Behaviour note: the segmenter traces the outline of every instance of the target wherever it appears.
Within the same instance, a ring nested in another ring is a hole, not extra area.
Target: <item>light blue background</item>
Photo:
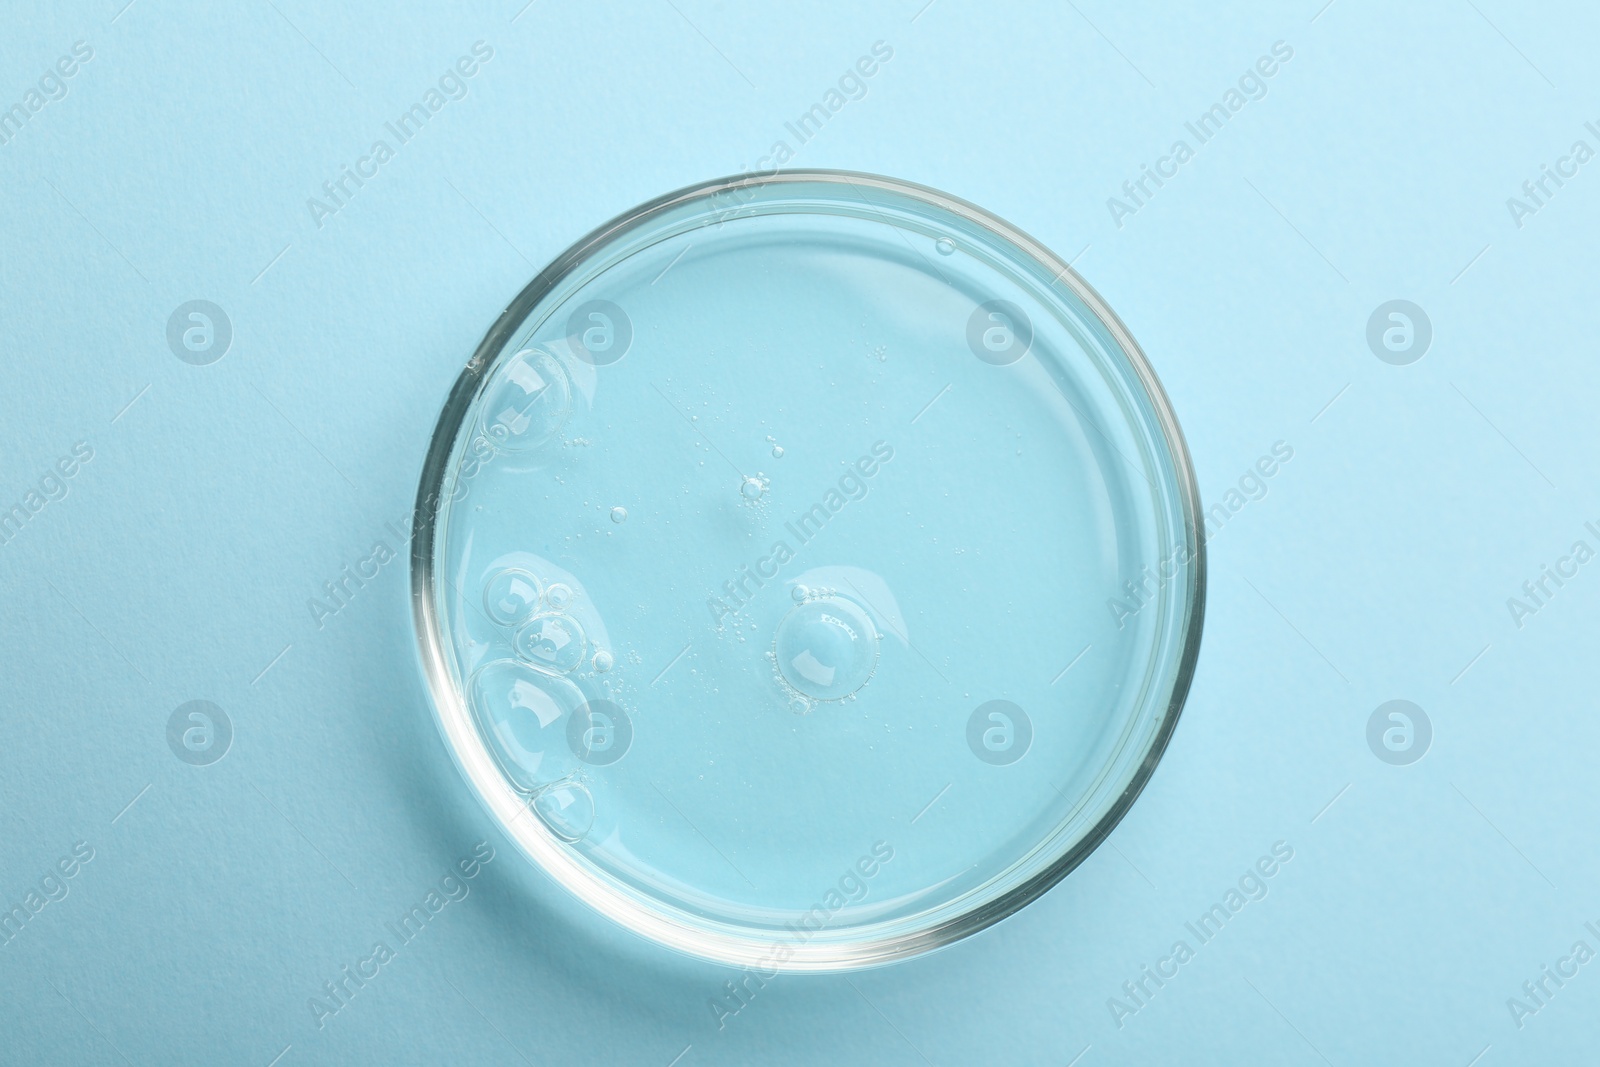
[[[15,1063],[308,1063],[959,1064],[1571,1062],[1594,1047],[1600,963],[1589,964],[1519,1030],[1505,1003],[1600,921],[1593,646],[1600,565],[1589,565],[1519,630],[1505,602],[1596,523],[1593,240],[1600,217],[1600,162],[1592,162],[1518,229],[1504,202],[1600,120],[1593,10],[1492,1],[1242,3],[1143,12],[1097,0],[1055,7],[936,0],[756,10],[695,0],[345,8],[288,0],[9,5],[0,39],[0,108],[12,105],[79,39],[95,56],[0,152],[0,511],[82,440],[96,456],[0,552],[5,597],[0,901],[14,903],[79,839],[97,855],[0,953],[0,1060]],[[446,390],[495,315],[536,270],[592,226],[662,191],[749,166],[878,39],[895,55],[793,162],[887,173],[951,191],[1006,217],[1075,262],[1140,338],[1181,417],[1208,503],[1282,439],[1295,456],[1215,537],[1200,671],[1171,750],[1111,843],[1043,899],[997,927],[937,955],[852,977],[779,977],[720,1031],[706,1003],[733,973],[656,950],[594,918],[517,858],[470,799],[435,731],[414,662],[404,562],[395,562],[319,630],[305,602],[409,515],[421,457]],[[339,1014],[317,1027],[307,1003],[482,838],[498,858]],[[480,38],[495,58],[322,229],[304,205]],[[1117,229],[1105,203],[1280,39],[1295,56],[1148,205]],[[1145,1008],[1118,1028],[1106,1005],[1280,839],[1295,857]],[[191,698],[217,701],[237,730],[227,758],[200,769],[175,760],[163,734],[171,710]],[[1411,367],[1380,363],[1363,338],[1370,312],[1391,297],[1415,300],[1433,319],[1432,350]],[[1366,747],[1367,716],[1389,698],[1415,700],[1433,720],[1432,750],[1410,767],[1386,766]],[[164,340],[172,309],[199,297],[225,307],[235,334],[225,359],[200,368],[176,360]]]

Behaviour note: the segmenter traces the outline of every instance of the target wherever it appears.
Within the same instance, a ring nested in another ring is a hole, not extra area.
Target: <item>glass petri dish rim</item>
[[[1088,282],[1047,247],[1008,222],[965,200],[923,185],[881,175],[844,170],[796,169],[711,179],[673,191],[612,218],[563,251],[516,295],[488,330],[448,394],[424,459],[414,511],[410,560],[413,625],[436,724],[447,749],[479,801],[525,855],[575,897],[623,927],[690,956],[772,972],[835,972],[890,963],[954,943],[1009,917],[1054,887],[1106,840],[1146,786],[1176,729],[1197,665],[1204,619],[1206,566],[1197,481],[1185,439],[1162,385],[1128,329]],[[524,814],[536,826],[526,800],[514,800],[509,785],[486,789],[485,776],[500,777],[487,763],[472,764],[461,744],[474,723],[462,688],[454,682],[436,600],[439,576],[435,569],[437,519],[447,509],[444,494],[458,440],[486,374],[543,300],[611,243],[686,204],[753,189],[821,184],[873,190],[924,202],[978,227],[1041,264],[1098,319],[1129,364],[1148,401],[1173,468],[1188,559],[1178,658],[1173,670],[1171,691],[1154,736],[1125,787],[1095,824],[1053,862],[993,898],[927,926],[865,942],[807,941],[780,963],[772,957],[777,936],[756,936],[720,929],[659,902],[649,907],[637,894],[609,882],[574,857],[566,845],[550,833],[514,834],[510,825]]]

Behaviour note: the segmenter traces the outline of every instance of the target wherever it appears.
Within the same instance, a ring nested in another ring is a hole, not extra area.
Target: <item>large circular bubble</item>
[[[520,788],[531,790],[577,771],[580,765],[567,742],[568,718],[586,704],[583,694],[573,683],[513,661],[496,661],[481,668],[472,679],[471,702],[486,741],[508,777]]]
[[[878,662],[878,636],[873,622],[861,607],[842,597],[827,596],[808,600],[791,608],[777,627],[773,652],[784,681],[801,695],[820,701],[838,701],[860,690],[870,678]]]
[[[518,353],[501,365],[484,396],[482,417],[484,433],[496,447],[509,452],[521,452],[547,445],[561,431],[572,411],[571,385],[567,373],[556,359],[547,352],[530,349]]]

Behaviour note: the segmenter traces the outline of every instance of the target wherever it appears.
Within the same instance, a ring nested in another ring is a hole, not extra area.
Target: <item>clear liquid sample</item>
[[[613,918],[678,948],[719,959],[825,970],[899,957],[981,928],[1064,874],[1123,811],[1169,737],[1193,664],[1203,586],[1188,458],[1159,388],[1117,323],[1058,261],[964,204],[878,178],[792,175],[732,188],[714,186],[642,213],[528,300],[443,419],[430,472],[443,503],[419,549],[422,644],[442,728],[479,796],[536,863]]]

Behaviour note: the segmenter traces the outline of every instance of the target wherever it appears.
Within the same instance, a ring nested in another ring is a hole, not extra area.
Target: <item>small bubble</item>
[[[518,655],[537,666],[563,674],[569,673],[583,661],[587,647],[584,632],[577,620],[558,612],[534,617],[517,635],[514,644]]]
[[[947,237],[941,237],[936,240],[935,245],[936,251],[941,255],[948,256],[953,254],[956,247],[954,241]]]
[[[594,804],[590,791],[580,782],[566,779],[538,793],[530,804],[537,816],[559,839],[574,844],[585,836],[594,822]]]
[[[565,608],[573,600],[573,592],[570,587],[562,583],[552,583],[545,592],[545,600],[550,606],[557,609]]]
[[[795,697],[789,701],[788,707],[791,712],[797,715],[806,715],[810,713],[812,709],[810,702],[801,697]]]
[[[792,597],[796,603],[803,603],[810,595],[810,591],[808,587],[802,584],[796,584],[792,590]]]
[[[628,517],[628,513],[626,508],[621,506],[617,506],[610,509],[610,517],[612,522],[618,524],[624,523]]]
[[[742,495],[745,499],[753,501],[759,499],[766,490],[767,486],[760,476],[746,476],[742,482],[740,490]]]
[[[782,458],[785,453],[783,447],[775,444],[771,450],[771,454],[773,458]]]
[[[596,652],[593,658],[593,666],[596,673],[604,673],[610,671],[614,664],[614,658],[611,652],[603,649]]]
[[[502,568],[491,574],[485,583],[484,602],[487,613],[495,622],[509,626],[519,625],[534,614],[541,594],[538,579],[530,573],[519,568]]]

